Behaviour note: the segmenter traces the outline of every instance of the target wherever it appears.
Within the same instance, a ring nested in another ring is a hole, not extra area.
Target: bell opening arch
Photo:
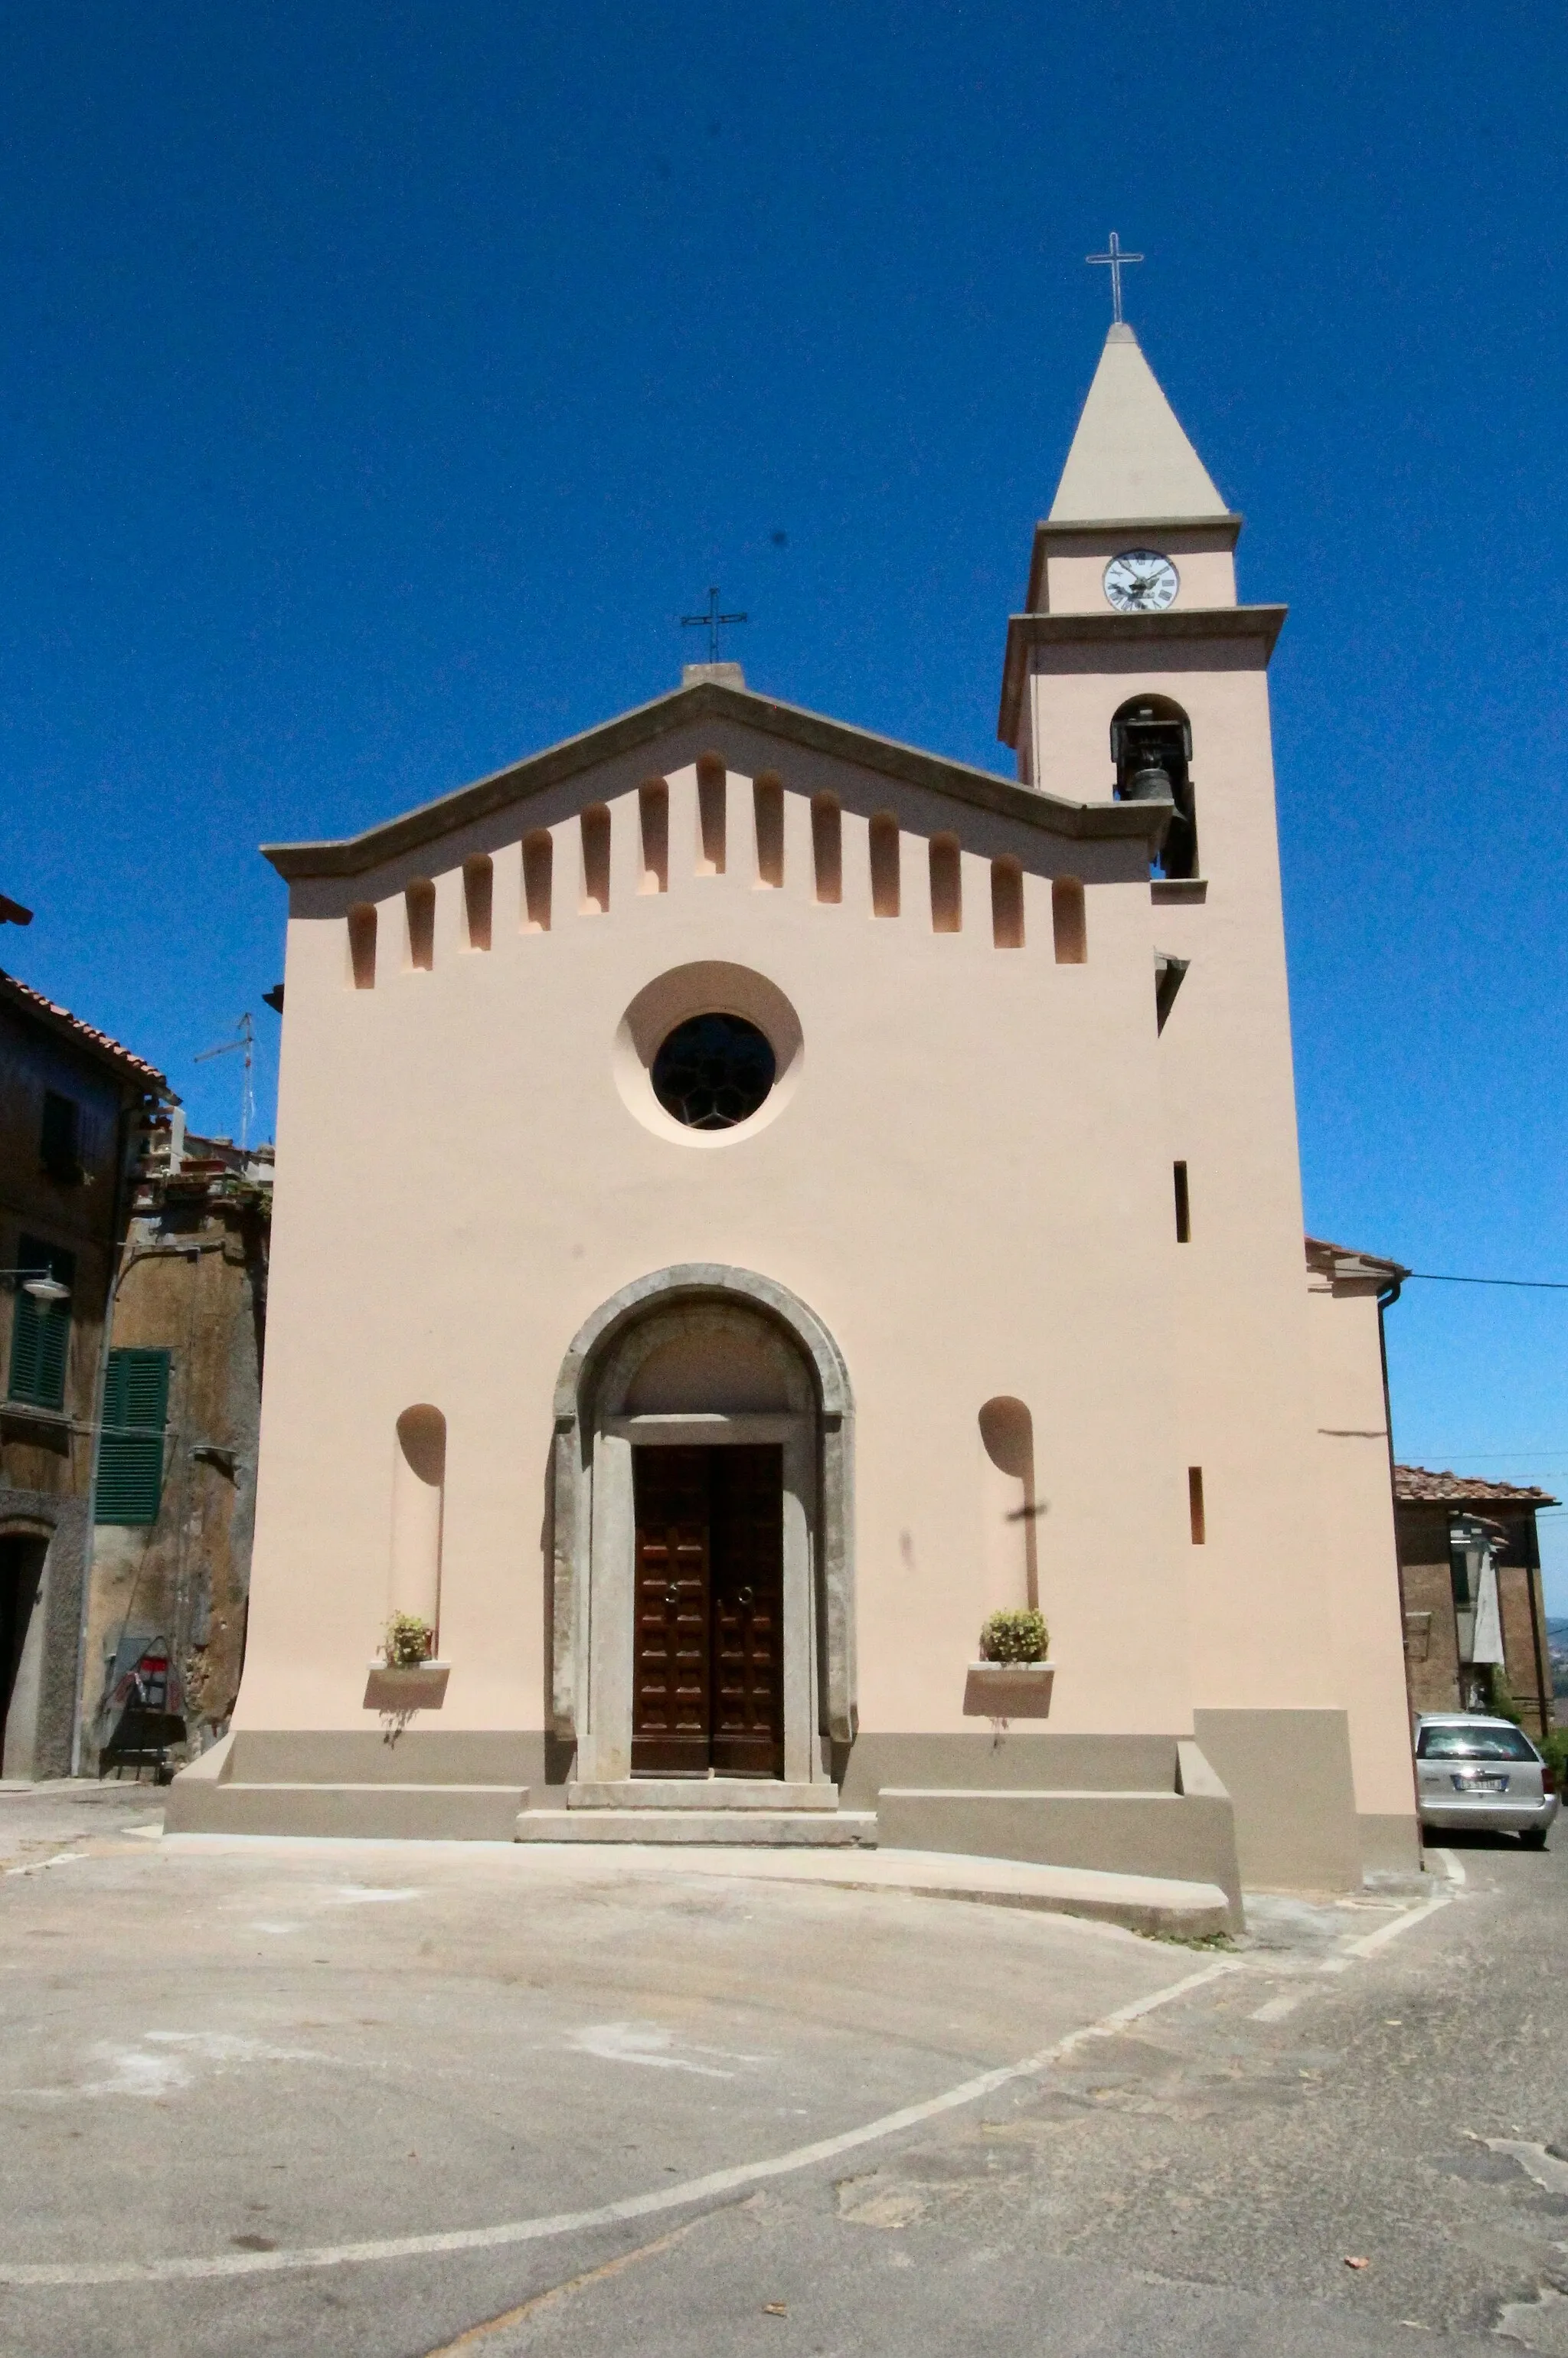
[[[549,1520],[552,1734],[576,1747],[575,1781],[620,1782],[633,1774],[634,1656],[639,1638],[639,1460],[653,1451],[722,1452],[776,1453],[782,1474],[782,1779],[786,1786],[827,1779],[857,1729],[853,1539],[853,1398],[844,1357],[824,1322],[790,1290],[758,1273],[720,1264],[682,1264],[637,1279],[603,1303],[578,1332],[562,1362],[555,1394]]]

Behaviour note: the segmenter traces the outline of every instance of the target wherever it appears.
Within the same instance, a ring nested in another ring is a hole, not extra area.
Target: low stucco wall
[[[1346,1713],[1334,1710],[1206,1710],[1194,1712],[1196,1741],[1232,1798],[1240,1878],[1249,1887],[1325,1891],[1358,1888],[1364,1877]]]
[[[1357,1820],[1363,1873],[1420,1873],[1422,1868],[1422,1851],[1419,1823],[1414,1815],[1363,1813]]]
[[[878,1801],[879,1845],[1013,1859],[1212,1884],[1227,1893],[1233,1929],[1243,1921],[1231,1808],[1227,1799],[1156,1790],[1111,1792],[885,1789]]]
[[[546,1779],[546,1737],[540,1732],[409,1726],[393,1733],[384,1729],[377,1714],[367,1712],[368,1725],[361,1729],[236,1730],[226,1741],[222,1780],[244,1783],[439,1785],[446,1784],[543,1784]]]
[[[168,1790],[165,1832],[427,1840],[511,1840],[518,1812],[528,1804],[528,1784],[515,1774],[527,1736],[437,1736],[389,1744],[376,1738],[379,1758],[363,1738],[254,1732],[246,1736],[229,1736],[178,1774]],[[486,1776],[485,1769],[507,1769],[512,1775]],[[542,1739],[533,1738],[535,1752],[542,1758]]]
[[[1174,1787],[1177,1740],[1174,1736],[1063,1733],[1010,1727],[995,1736],[984,1723],[965,1733],[862,1733],[838,1772],[843,1807],[875,1808],[882,1787],[984,1789],[1010,1788],[1085,1790],[1172,1790]]]

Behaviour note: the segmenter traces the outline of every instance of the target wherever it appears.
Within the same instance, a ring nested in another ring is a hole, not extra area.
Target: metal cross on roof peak
[[[1122,252],[1117,233],[1113,231],[1109,233],[1108,252],[1085,257],[1087,264],[1108,266],[1111,284],[1114,324],[1123,324],[1121,274],[1123,266],[1141,263],[1145,257],[1142,254]]]
[[[719,660],[719,632],[723,627],[745,623],[749,618],[745,612],[722,613],[719,611],[719,592],[717,587],[709,587],[708,604],[706,612],[681,617],[682,627],[702,626],[708,629],[709,636],[709,662],[716,665]]]

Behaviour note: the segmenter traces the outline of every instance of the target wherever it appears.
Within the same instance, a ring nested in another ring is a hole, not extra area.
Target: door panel
[[[706,1773],[709,1765],[709,1458],[714,1453],[705,1448],[638,1448],[633,1454],[636,1545],[632,1767],[634,1773]]]
[[[636,1554],[632,1768],[634,1774],[720,1774],[781,1778],[784,1772],[782,1622],[782,1448],[772,1446],[642,1447],[633,1451]]]
[[[719,1773],[760,1777],[784,1776],[782,1448],[774,1445],[715,1449],[710,1553],[713,1604],[713,1766]]]

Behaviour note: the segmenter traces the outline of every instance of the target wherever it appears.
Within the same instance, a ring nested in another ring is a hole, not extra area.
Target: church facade
[[[1335,1889],[1417,1855],[1378,1316],[1393,1266],[1303,1242],[1267,685],[1283,609],[1237,601],[1238,530],[1126,327],[1112,328],[1005,644],[1000,722],[1017,782],[908,748],[750,691],[732,665],[694,666],[674,693],[354,839],[269,849],[290,894],[272,1275],[248,1654],[231,1734],[172,1788],[171,1826],[546,1839],[718,1838],[913,1844],[1207,1880]],[[971,1671],[989,1615],[1034,1606],[1049,1623],[1052,1671],[987,1710]],[[391,1612],[432,1629],[435,1665],[399,1674],[373,1667]]]

